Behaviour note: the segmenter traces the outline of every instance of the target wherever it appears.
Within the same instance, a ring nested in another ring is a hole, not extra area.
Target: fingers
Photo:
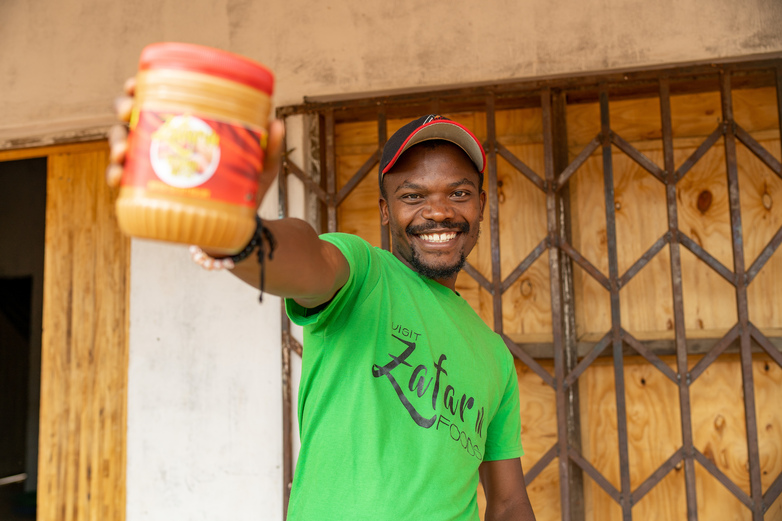
[[[235,265],[232,259],[228,257],[219,259],[215,259],[204,252],[200,247],[194,245],[189,248],[192,261],[209,271],[225,269],[233,269]]]
[[[123,86],[123,90],[126,94],[126,95],[131,97],[135,95],[136,81],[136,76],[132,76],[126,80]]]
[[[128,122],[130,119],[133,107],[134,99],[129,96],[123,96],[115,99],[114,104],[115,113],[118,119],[124,122]]]
[[[123,86],[123,91],[125,95],[116,98],[114,103],[115,113],[120,121],[129,122],[132,111],[136,86],[136,80],[135,76],[127,79]]]
[[[262,198],[278,174],[282,159],[285,128],[281,120],[272,120],[269,126],[269,132],[263,168],[259,181],[259,197]]]
[[[110,158],[111,162],[120,164],[124,162],[125,157],[127,150],[127,131],[124,125],[113,125],[108,132],[108,137],[110,149]]]
[[[127,152],[127,129],[125,125],[119,124],[114,126],[109,130],[108,137],[110,149],[109,164],[106,170],[106,182],[110,188],[114,188],[118,186],[121,180],[123,170],[123,166]],[[114,104],[115,113],[118,119],[123,122],[129,122],[133,107],[136,84],[135,75],[124,82],[123,90],[126,95],[116,98]]]
[[[119,185],[123,171],[123,165],[127,151],[127,131],[124,125],[115,125],[109,130],[108,139],[110,148],[109,159],[110,162],[106,170],[106,181],[109,187],[114,188]]]
[[[117,164],[109,164],[106,170],[106,181],[107,185],[111,188],[116,188],[120,183],[122,176],[124,170],[122,166]]]

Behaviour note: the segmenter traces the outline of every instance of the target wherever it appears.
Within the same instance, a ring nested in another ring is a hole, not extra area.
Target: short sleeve
[[[360,300],[362,291],[369,285],[375,284],[378,277],[377,263],[373,263],[371,259],[374,254],[373,248],[369,243],[357,236],[343,233],[329,233],[321,235],[320,239],[334,244],[344,254],[349,266],[349,274],[348,281],[326,305],[312,309],[301,306],[292,299],[285,299],[286,312],[293,323],[302,326],[310,326],[314,331],[328,323],[332,323],[339,320],[340,313],[347,311]]]
[[[502,398],[498,409],[487,429],[487,439],[483,461],[492,461],[517,458],[524,454],[521,439],[520,407],[517,374],[514,365],[511,361]]]

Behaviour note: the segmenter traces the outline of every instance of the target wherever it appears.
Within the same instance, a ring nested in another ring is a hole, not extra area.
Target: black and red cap
[[[453,143],[461,148],[470,158],[479,172],[483,173],[486,163],[486,157],[482,145],[474,135],[463,125],[439,115],[427,115],[406,124],[393,134],[384,146],[379,168],[379,179],[382,183],[383,177],[394,165],[406,150],[417,144],[429,140],[443,140]]]

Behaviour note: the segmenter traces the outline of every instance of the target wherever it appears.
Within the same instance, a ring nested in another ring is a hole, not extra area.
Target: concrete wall
[[[500,0],[482,3],[464,0],[335,1],[284,0],[260,2],[241,0],[140,0],[128,3],[93,0],[3,0],[0,6],[0,148],[101,134],[113,120],[111,103],[126,77],[133,75],[141,47],[154,41],[175,40],[220,47],[255,58],[275,70],[277,81],[275,100],[278,105],[296,104],[305,96],[350,95],[362,92],[479,82],[782,53],[782,4],[777,0],[661,0],[656,2],[631,0]],[[132,248],[127,521],[182,519],[281,519],[281,457],[279,339],[279,300],[270,297],[259,307],[256,292],[225,274],[204,273],[191,264],[183,248],[135,240]],[[276,216],[274,196],[264,204],[264,215]],[[292,132],[289,146],[301,148],[301,132]]]
[[[782,4],[777,0],[663,0],[652,2],[645,0],[502,0],[480,3],[465,0],[397,1],[378,0],[314,2],[307,0],[274,0],[257,3],[245,0],[140,0],[132,2],[93,0],[36,1],[6,0],[0,3],[0,116],[0,143],[47,131],[76,131],[111,120],[111,103],[125,78],[133,74],[141,47],[159,40],[178,40],[214,46],[241,53],[267,64],[277,73],[277,104],[297,103],[306,96],[495,80],[716,59],[782,51]]]

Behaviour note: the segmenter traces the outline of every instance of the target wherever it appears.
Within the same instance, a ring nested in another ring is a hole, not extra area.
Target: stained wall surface
[[[0,149],[101,134],[112,121],[112,101],[135,68],[140,51],[146,44],[162,40],[191,42],[231,50],[263,62],[276,72],[276,105],[300,104],[305,97],[356,96],[363,93],[647,67],[666,64],[739,59],[748,55],[782,55],[782,4],[776,0],[712,1],[528,0],[479,3],[462,0],[419,2],[354,1],[140,0],[132,2],[3,0],[0,6]],[[205,274],[190,263],[185,248],[135,240],[132,246],[128,425],[127,516],[128,521],[180,519],[282,519],[279,300],[269,297],[259,307],[256,292],[226,274]],[[261,209],[266,217],[276,217],[276,199],[272,196]],[[301,134],[292,132],[288,146],[300,150]]]

